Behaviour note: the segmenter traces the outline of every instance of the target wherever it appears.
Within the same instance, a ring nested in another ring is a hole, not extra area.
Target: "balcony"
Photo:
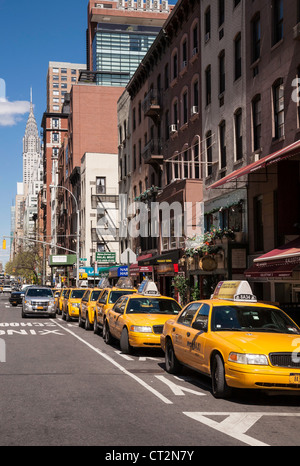
[[[159,165],[163,163],[163,159],[162,140],[160,139],[151,139],[145,146],[142,152],[142,155],[146,164],[154,165],[155,166]]]
[[[157,120],[160,115],[161,110],[161,106],[160,91],[157,89],[150,89],[150,90],[143,101],[142,105],[145,117],[146,116],[148,116],[154,120],[154,121]]]

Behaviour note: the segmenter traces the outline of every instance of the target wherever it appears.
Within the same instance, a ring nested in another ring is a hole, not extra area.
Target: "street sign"
[[[96,252],[96,261],[99,263],[97,264],[112,263],[116,263],[116,253],[114,252],[110,252],[104,251],[106,252]]]

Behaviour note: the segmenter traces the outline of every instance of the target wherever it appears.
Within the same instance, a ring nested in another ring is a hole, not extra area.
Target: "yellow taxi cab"
[[[59,299],[61,295],[63,290],[61,289],[55,289],[54,292],[55,302],[55,306],[56,312],[58,312],[59,306]]]
[[[86,290],[86,288],[69,288],[64,298],[64,303],[62,311],[62,319],[65,320],[69,321],[74,318],[78,318],[79,314],[79,308],[81,300]]]
[[[101,294],[96,302],[94,309],[94,333],[98,334],[101,329],[103,329],[107,313],[109,309],[113,307],[116,302],[121,296],[130,294],[134,293],[138,290],[132,286],[130,279],[123,277],[118,280],[117,284],[113,287],[109,286],[108,281],[102,284],[104,287]]]
[[[93,288],[87,289],[82,298],[79,309],[79,318],[78,322],[80,327],[85,327],[86,330],[90,330],[93,328],[94,318],[94,308],[97,300],[99,296],[102,291],[101,289]]]
[[[58,299],[57,315],[58,314],[62,314],[62,312],[64,304],[64,300],[66,295],[69,291],[69,288],[63,288],[61,293]]]
[[[104,327],[103,328],[103,337],[106,343],[110,343],[113,338],[119,340],[121,351],[125,353],[130,353],[134,347],[145,347],[160,348],[160,334],[162,333],[165,322],[172,316],[176,316],[181,312],[181,307],[175,299],[160,295],[154,282],[145,280],[139,288],[137,293],[121,297],[107,313]]]
[[[289,316],[276,306],[258,302],[253,294],[248,281],[225,281],[218,284],[213,295],[210,300],[201,300],[189,303],[178,316],[166,322],[161,338],[161,346],[165,353],[166,370],[170,373],[176,373],[184,365],[211,377],[212,383],[212,393],[217,398],[225,398],[230,396],[233,388],[239,388],[273,390],[300,390],[300,328],[291,320]]]

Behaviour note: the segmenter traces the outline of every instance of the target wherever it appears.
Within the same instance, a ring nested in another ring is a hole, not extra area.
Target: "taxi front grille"
[[[163,325],[154,325],[153,328],[153,332],[156,334],[161,334],[163,331]]]
[[[300,354],[296,352],[285,352],[287,353],[281,352],[283,353],[270,353],[269,355],[271,364],[274,366],[280,367],[295,368],[300,368]]]

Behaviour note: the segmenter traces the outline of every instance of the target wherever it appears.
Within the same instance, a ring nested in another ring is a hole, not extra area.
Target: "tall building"
[[[131,77],[134,73],[145,54],[149,49],[168,16],[170,8],[166,0],[160,4],[159,0],[154,2],[147,0],[145,4],[143,0],[136,1],[128,0],[125,4],[125,0],[96,2],[95,0],[90,0],[88,8],[87,57],[88,70],[96,72],[96,84],[107,86],[121,86],[125,87]]]
[[[38,168],[40,162],[41,150],[41,143],[38,129],[36,121],[33,110],[32,96],[32,92],[31,90],[30,107],[30,111],[26,126],[25,133],[23,140],[23,182],[29,186],[33,179],[35,173]]]
[[[57,62],[51,61],[49,63],[47,77],[47,112],[52,113],[54,112],[59,113],[61,110],[65,99],[65,95],[70,92],[71,86],[77,82],[80,70],[86,69],[86,65],[66,62]]]
[[[118,153],[117,102],[131,76],[154,40],[169,14],[168,2],[156,2],[159,8],[150,8],[150,2],[142,2],[104,1],[100,3],[94,0],[90,0],[88,7],[87,51],[87,70],[80,72],[78,83],[72,87],[70,94],[70,110],[68,134],[68,140],[63,149],[58,164],[61,168],[58,179],[80,202],[81,219],[91,217],[95,212],[87,212],[82,200],[80,180],[84,154],[91,153],[98,160],[88,164],[88,168],[98,164],[100,168],[108,164],[111,157],[114,164]],[[76,207],[73,198],[65,191],[58,201],[58,211],[66,216],[58,219],[59,229],[65,224],[66,239],[63,245],[69,249],[74,249],[74,236],[77,230]],[[82,248],[85,248],[85,258],[93,262],[99,249],[108,250],[109,244],[103,244],[103,238],[95,234],[95,224],[84,233],[90,237],[82,239]],[[107,194],[99,191],[91,195],[93,206],[104,204]],[[116,185],[111,187],[118,195],[118,184],[116,179]],[[93,183],[97,182],[95,173],[93,173]],[[101,179],[101,169],[96,176]],[[90,174],[84,173],[89,178]],[[103,179],[107,174],[103,173]],[[105,164],[101,161],[105,159]]]

